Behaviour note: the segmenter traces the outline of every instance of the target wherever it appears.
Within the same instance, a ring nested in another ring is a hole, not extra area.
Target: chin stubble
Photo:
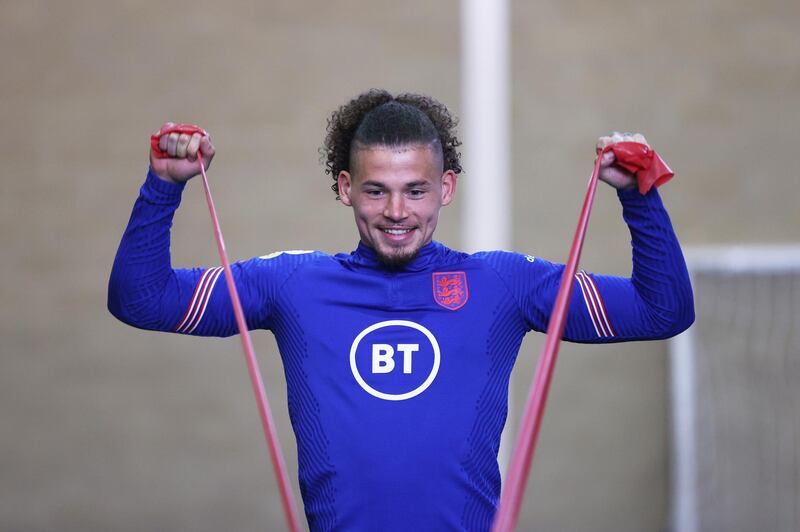
[[[388,256],[378,251],[377,254],[379,261],[386,267],[390,269],[401,269],[414,260],[417,256],[421,248],[418,248],[411,253],[392,256]]]

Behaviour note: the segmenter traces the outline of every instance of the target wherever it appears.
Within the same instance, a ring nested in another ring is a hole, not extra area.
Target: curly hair
[[[382,89],[370,89],[335,110],[327,121],[327,132],[321,152],[321,158],[325,159],[325,173],[330,175],[334,182],[331,187],[339,200],[338,176],[341,171],[350,171],[351,159],[355,149],[376,145],[399,146],[414,144],[437,144],[441,149],[444,170],[450,170],[457,174],[462,171],[459,153],[456,148],[462,144],[455,135],[457,120],[442,103],[430,97],[418,94],[406,93],[395,96]]]

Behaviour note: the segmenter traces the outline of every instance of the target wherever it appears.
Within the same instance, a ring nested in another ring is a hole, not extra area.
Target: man
[[[276,336],[287,378],[289,412],[297,440],[300,484],[311,530],[488,530],[501,492],[496,456],[507,411],[507,383],[525,332],[546,329],[563,267],[529,255],[495,251],[470,255],[450,249],[433,240],[440,209],[452,201],[461,169],[453,120],[446,108],[431,98],[372,90],[344,105],[330,117],[325,145],[327,171],[334,179],[333,189],[343,204],[352,208],[361,242],[351,254],[293,251],[273,253],[233,265],[234,273],[249,327],[271,329]],[[207,135],[162,134],[158,145],[172,158],[150,158],[151,167],[116,256],[109,287],[109,308],[116,317],[137,327],[190,334],[224,336],[237,332],[221,268],[171,269],[168,231],[185,182],[198,173],[198,148],[208,166],[215,150]],[[692,293],[681,250],[656,190],[640,195],[632,175],[617,167],[611,153],[603,160],[601,178],[616,188],[632,235],[634,269],[631,279],[578,273],[564,338],[579,342],[606,342],[666,338],[682,331],[693,322]],[[621,140],[646,142],[639,134],[600,138],[599,146]],[[491,176],[474,176],[490,185]]]

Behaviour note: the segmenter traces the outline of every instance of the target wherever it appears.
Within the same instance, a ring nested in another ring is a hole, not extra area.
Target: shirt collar
[[[381,269],[387,272],[414,272],[423,271],[430,268],[437,263],[437,259],[445,252],[446,248],[440,242],[432,241],[422,247],[416,257],[402,268],[392,269],[387,267],[381,263],[375,250],[359,241],[357,248],[350,255],[351,260],[357,264],[377,269]]]

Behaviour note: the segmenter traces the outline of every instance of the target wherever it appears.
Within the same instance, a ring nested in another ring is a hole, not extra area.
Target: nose
[[[402,194],[392,194],[388,197],[383,213],[386,218],[395,221],[400,221],[406,218],[407,216],[405,200]]]

